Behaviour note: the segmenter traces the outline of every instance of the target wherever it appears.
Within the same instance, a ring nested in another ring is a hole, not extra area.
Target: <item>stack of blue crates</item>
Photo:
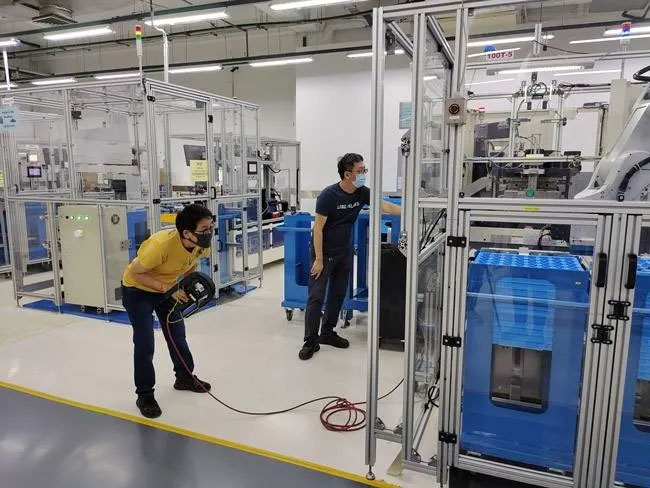
[[[646,422],[639,422],[635,417],[637,387],[638,381],[650,381],[650,258],[642,258],[638,260],[634,310],[633,310],[624,397],[617,465],[617,472],[616,481],[635,486],[650,487],[650,453],[647,448],[650,444],[650,425]]]
[[[588,317],[590,275],[578,257],[568,255],[546,254],[520,254],[516,252],[479,251],[469,267],[462,412],[461,451],[486,458],[498,459],[517,464],[572,473],[578,414],[585,333]],[[495,400],[492,396],[493,349],[501,346],[537,351],[547,356],[545,378],[539,378],[542,385],[542,404],[531,408],[520,403]]]

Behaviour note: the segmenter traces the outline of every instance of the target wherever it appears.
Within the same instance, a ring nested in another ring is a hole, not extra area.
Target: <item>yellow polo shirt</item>
[[[152,292],[159,292],[161,291],[149,288],[135,280],[132,275],[131,270],[133,263],[137,262],[149,271],[154,278],[168,285],[175,283],[179,277],[193,268],[202,257],[210,256],[210,249],[203,249],[197,246],[192,251],[188,251],[182,244],[179,232],[175,229],[167,229],[155,233],[142,243],[135,258],[125,269],[122,280],[124,286],[133,287]]]

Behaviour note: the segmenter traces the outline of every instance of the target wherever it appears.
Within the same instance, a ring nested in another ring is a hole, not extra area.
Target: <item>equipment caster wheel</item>
[[[293,310],[291,309],[287,309],[286,312],[286,317],[288,321],[292,321],[293,315]]]
[[[351,324],[349,320],[346,320],[343,325],[342,328],[345,328],[343,329],[350,327]]]
[[[366,479],[371,480],[369,481],[374,481],[376,478],[375,474],[371,471],[369,471],[366,475]]]
[[[104,313],[104,309],[100,307],[97,307],[96,312],[98,314],[102,314]]]

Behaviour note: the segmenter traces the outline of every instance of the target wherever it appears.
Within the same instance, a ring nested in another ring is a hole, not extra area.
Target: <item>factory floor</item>
[[[133,420],[140,420],[132,384],[132,347],[130,326],[15,307],[11,280],[0,280],[0,398],[4,420],[0,422],[0,460],[25,439],[18,421],[11,431],[19,433],[8,437],[6,427],[13,425],[13,414],[4,407],[8,388],[18,386],[22,393],[10,391],[18,413],[25,414],[20,402],[33,403],[38,409],[33,418],[49,417],[88,437],[95,435],[103,416],[78,417],[86,410],[104,412],[111,420],[135,425],[124,429],[124,442],[134,449],[148,450],[148,446],[134,445],[134,427],[143,428]],[[348,351],[324,347],[310,361],[302,362],[297,357],[303,334],[302,314],[297,313],[289,323],[280,305],[283,291],[282,264],[266,268],[263,287],[240,298],[224,301],[215,308],[201,312],[187,321],[188,339],[193,352],[198,376],[212,383],[213,393],[237,408],[256,411],[284,408],[316,397],[335,394],[354,401],[365,400],[366,382],[366,328],[362,317],[340,333],[352,342]],[[340,486],[332,481],[308,478],[300,485],[287,484],[297,466],[363,484],[365,472],[365,431],[346,433],[327,432],[320,424],[318,403],[287,414],[267,417],[247,417],[227,410],[206,395],[174,391],[172,365],[160,330],[156,335],[157,398],[164,414],[148,427],[222,446],[223,450],[206,451],[206,446],[179,458],[182,469],[199,470],[217,482],[220,476],[215,470],[225,459],[238,458],[228,450],[245,451],[277,462],[268,471],[270,486],[322,486]],[[434,478],[409,470],[396,477],[386,473],[399,453],[399,445],[379,440],[375,470],[378,479],[394,485],[417,488],[434,486]],[[402,379],[403,355],[401,351],[380,351],[380,392],[388,392]],[[401,388],[379,404],[379,415],[389,428],[399,424],[403,399]],[[437,421],[435,410],[418,453],[426,460],[435,453]],[[247,473],[249,460],[228,463],[243,477],[239,481],[224,472],[224,483],[212,486],[244,486],[256,473]],[[114,479],[113,487],[145,486],[142,482]],[[196,462],[208,453],[221,460],[213,464]],[[60,403],[73,403],[76,407],[65,406],[65,415],[53,413],[64,407]],[[14,483],[13,488],[34,485]],[[41,469],[32,463],[26,470]],[[121,431],[115,427],[112,439]],[[205,486],[198,481],[190,486]],[[79,486],[71,482],[67,488]]]

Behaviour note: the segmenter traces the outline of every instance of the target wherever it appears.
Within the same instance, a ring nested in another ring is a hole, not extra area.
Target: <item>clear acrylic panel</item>
[[[160,175],[160,188],[162,197],[175,197],[189,195],[200,195],[207,194],[209,179],[207,143],[207,119],[206,104],[201,101],[182,98],[165,94],[157,94],[155,104],[155,125],[157,158]]]
[[[12,191],[17,187],[19,192],[41,192],[64,191],[70,188],[70,159],[66,128],[64,101],[63,91],[51,91],[26,93],[13,97],[19,112],[18,124],[14,133],[17,152],[17,160],[8,162],[12,168],[5,177]]]
[[[105,261],[107,306],[121,308],[122,304],[121,282],[125,268],[136,256],[141,244],[152,234],[149,227],[148,210],[146,206],[120,206],[107,204],[101,206],[101,213],[100,226],[102,224],[104,257]]]
[[[244,203],[240,201],[231,203],[220,203],[217,208],[218,238],[219,279],[221,286],[225,286],[243,281],[245,279],[244,266],[244,259],[242,233],[242,225],[244,218],[249,216],[244,208]]]
[[[13,277],[18,294],[55,298],[54,278],[51,263],[51,244],[56,242],[56,238],[52,238],[48,223],[50,218],[56,218],[50,215],[47,204],[39,202],[21,202],[11,201],[8,206],[8,224],[12,229],[13,246],[11,260],[15,267],[15,273]]]
[[[218,194],[225,195],[240,195],[244,192],[242,168],[241,134],[242,118],[241,106],[224,102],[218,102],[213,108],[215,120],[220,119],[219,132],[216,125],[214,131],[215,147],[219,148],[217,161],[217,176]]]
[[[258,193],[260,189],[261,179],[261,169],[258,162],[259,154],[258,115],[258,110],[253,108],[244,107],[244,126],[245,148],[245,155],[247,179],[247,193]]]
[[[115,200],[142,200],[147,198],[149,179],[146,131],[142,88],[138,85],[116,85],[103,87],[68,90],[69,97],[75,173],[83,198]]]
[[[248,254],[247,264],[249,276],[255,276],[262,273],[263,263],[263,259],[260,263],[260,246],[265,245],[260,240],[260,222],[258,216],[260,201],[258,197],[246,199],[246,220],[247,222]]]
[[[504,216],[500,221],[473,221],[470,230],[470,259],[467,270],[466,331],[464,339],[463,404],[460,449],[462,453],[570,476],[574,468],[576,433],[580,406],[586,331],[588,326],[590,287],[593,247],[572,244],[579,234],[583,235],[581,242],[593,241],[596,231],[595,226],[556,225],[538,220],[527,223],[512,223]]]
[[[630,339],[627,354],[627,365],[624,383],[624,394],[617,459],[616,480],[628,486],[650,486],[650,426],[650,223],[644,223],[641,232],[641,240],[637,270],[634,303],[630,325]]]

